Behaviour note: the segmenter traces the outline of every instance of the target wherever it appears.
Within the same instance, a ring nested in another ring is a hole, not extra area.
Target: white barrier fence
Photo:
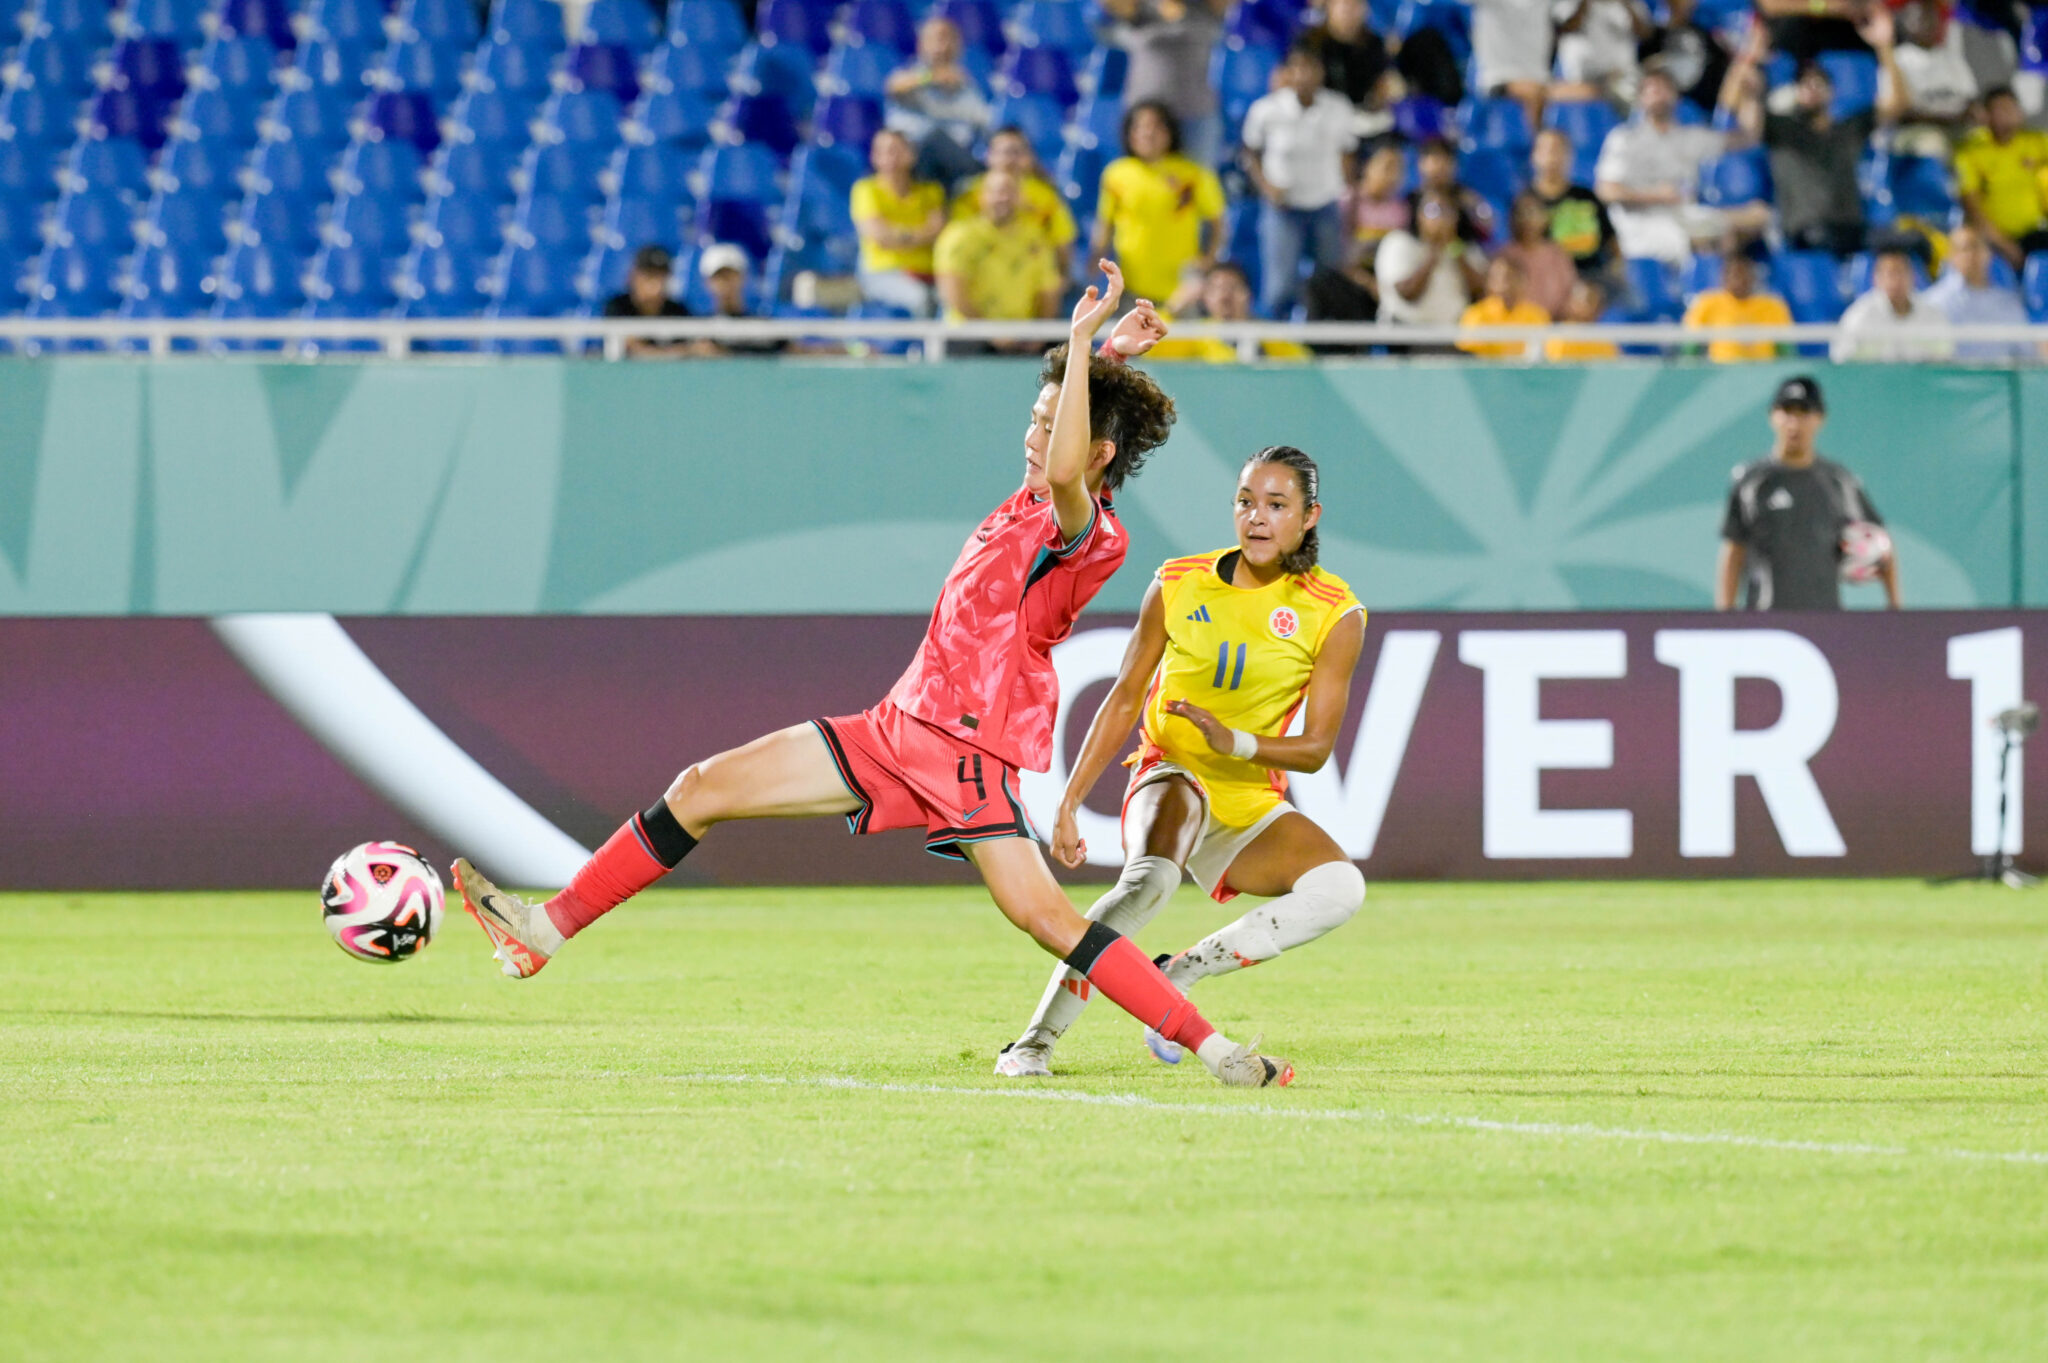
[[[183,351],[282,350],[309,358],[332,352],[414,357],[440,346],[545,343],[610,359],[624,358],[629,340],[741,343],[771,341],[845,347],[861,357],[907,343],[911,360],[940,361],[963,349],[985,354],[987,343],[1008,341],[1050,345],[1066,338],[1066,323],[821,318],[809,319],[657,318],[404,319],[26,318],[0,317],[0,346],[27,353],[95,346],[123,352],[167,355]],[[1366,323],[1187,322],[1173,327],[1175,337],[1223,340],[1246,362],[1260,361],[1267,341],[1387,352],[1355,357],[1395,361],[1468,343],[1496,346],[1522,344],[1524,362],[1545,362],[1547,342],[1604,342],[1659,354],[1684,353],[1717,341],[1827,347],[1845,334],[1835,324],[1687,328],[1674,324],[1506,326],[1475,328]],[[1959,347],[2025,347],[2028,354],[2014,363],[2039,364],[2048,356],[2048,325],[1974,325],[1863,334],[1870,358],[1942,359]]]

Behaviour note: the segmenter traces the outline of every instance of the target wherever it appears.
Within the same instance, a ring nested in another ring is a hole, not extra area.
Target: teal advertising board
[[[253,610],[359,614],[923,614],[967,532],[1017,483],[1034,367],[1000,360],[894,367],[788,362],[618,364],[540,359],[360,364],[83,357],[0,363],[0,615],[206,615]],[[1378,609],[1681,609],[1707,606],[1723,499],[1732,467],[1768,449],[1767,398],[1792,365],[1505,368],[1449,363],[1434,366],[1156,367],[1182,413],[1171,442],[1119,498],[1137,567],[1227,542],[1234,473],[1245,455],[1268,443],[1298,444],[1323,464],[1325,561]],[[1823,449],[1862,475],[1899,541],[1909,604],[1957,608],[2048,603],[2048,554],[2029,547],[2048,520],[2048,378],[2025,372],[1822,366],[1831,412]],[[1101,609],[1135,609],[1147,574],[1127,570],[1099,598]]]

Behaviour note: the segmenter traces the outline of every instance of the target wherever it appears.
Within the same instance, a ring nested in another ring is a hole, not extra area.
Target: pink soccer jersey
[[[1067,637],[1078,615],[1123,562],[1129,542],[1107,496],[1099,497],[1089,525],[1070,543],[1063,543],[1052,504],[1021,488],[986,518],[967,541],[946,580],[919,650],[888,696],[890,703],[1014,766],[1042,773],[1049,766],[1059,684],[1049,656],[1052,647]]]

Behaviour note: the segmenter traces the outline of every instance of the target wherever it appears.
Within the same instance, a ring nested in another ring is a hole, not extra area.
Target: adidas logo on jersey
[[[1193,622],[1211,622],[1211,617],[1205,605],[1186,616],[1187,620]]]

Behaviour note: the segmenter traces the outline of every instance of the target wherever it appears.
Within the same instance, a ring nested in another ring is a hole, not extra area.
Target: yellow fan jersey
[[[1318,654],[1338,620],[1363,607],[1346,583],[1319,567],[1254,589],[1234,587],[1218,572],[1220,561],[1239,552],[1235,548],[1170,560],[1159,569],[1167,639],[1165,652],[1149,688],[1141,722],[1141,746],[1132,764],[1163,758],[1195,774],[1208,792],[1211,814],[1228,827],[1249,827],[1279,802],[1287,788],[1286,774],[1215,752],[1194,723],[1165,711],[1166,701],[1185,700],[1208,710],[1227,726],[1261,735],[1282,735],[1302,706]]]

